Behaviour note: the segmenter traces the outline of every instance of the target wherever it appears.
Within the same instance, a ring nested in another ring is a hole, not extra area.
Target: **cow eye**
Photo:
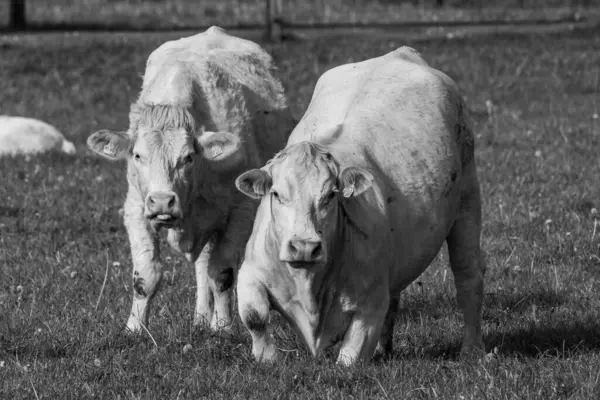
[[[274,191],[271,192],[271,193],[274,198],[279,202],[281,203],[281,200],[279,195],[278,192]]]
[[[135,153],[134,156],[134,160],[138,162],[142,161],[141,160],[141,156],[137,153]]]
[[[188,155],[183,159],[184,163],[188,165],[193,163],[194,161],[194,156],[191,154]]]
[[[324,202],[324,205],[326,205],[330,203],[336,196],[336,192],[331,192],[326,198]]]

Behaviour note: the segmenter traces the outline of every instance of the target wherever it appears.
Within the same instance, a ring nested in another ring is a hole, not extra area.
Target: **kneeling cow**
[[[235,178],[244,170],[261,165],[283,147],[294,124],[280,81],[275,77],[275,68],[269,55],[258,44],[231,36],[218,27],[211,27],[207,31],[191,37],[165,43],[149,55],[140,96],[131,108],[129,130],[125,132],[101,130],[88,137],[89,148],[110,160],[127,159],[127,176],[129,187],[124,207],[124,218],[129,237],[133,262],[133,304],[127,327],[132,331],[139,331],[148,320],[150,303],[160,283],[162,266],[159,254],[158,232],[162,227],[168,230],[167,238],[171,246],[185,255],[196,266],[197,292],[195,324],[208,323],[213,329],[229,327],[232,319],[232,296],[234,280],[252,226],[257,204],[237,191],[234,184]]]
[[[271,309],[279,311],[296,328],[313,355],[341,340],[338,363],[347,364],[370,359],[375,351],[391,352],[393,327],[400,292],[426,269],[446,240],[456,285],[459,306],[464,315],[463,353],[483,348],[480,323],[485,268],[480,249],[481,208],[480,192],[474,159],[474,142],[463,101],[454,82],[446,75],[432,68],[411,48],[403,47],[384,56],[334,68],[320,77],[307,111],[290,136],[287,146],[262,168],[250,170],[239,176],[236,182],[238,189],[250,197],[262,199],[240,271],[237,285],[240,316],[253,338],[253,355],[259,360],[273,360],[276,356],[274,342],[268,327],[268,316]]]

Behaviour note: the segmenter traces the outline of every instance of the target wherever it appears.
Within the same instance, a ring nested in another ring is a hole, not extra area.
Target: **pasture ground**
[[[182,34],[25,36],[0,38],[0,113],[36,117],[54,124],[80,148],[77,156],[52,155],[0,159],[0,399],[59,398],[171,399],[182,398],[268,398],[515,399],[600,399],[600,228],[597,214],[599,185],[600,111],[600,32],[582,31],[559,34],[484,36],[455,39],[437,38],[422,40],[402,37],[330,37],[263,46],[274,55],[295,112],[302,115],[319,75],[335,65],[377,56],[403,45],[413,46],[433,65],[457,80],[473,113],[477,138],[476,154],[482,188],[484,213],[483,246],[487,253],[484,329],[488,355],[482,363],[458,360],[461,318],[456,308],[452,276],[444,249],[429,270],[403,293],[392,358],[356,368],[338,368],[330,356],[313,361],[287,326],[276,317],[276,334],[285,359],[277,365],[258,365],[251,360],[249,335],[239,325],[232,337],[220,337],[191,327],[195,290],[193,268],[165,248],[167,279],[156,301],[149,328],[152,335],[132,338],[121,335],[131,302],[131,263],[125,230],[118,212],[125,194],[124,164],[102,161],[84,150],[86,136],[100,127],[126,128],[128,107],[138,92],[147,55],[161,43]],[[184,354],[185,344],[194,346]]]

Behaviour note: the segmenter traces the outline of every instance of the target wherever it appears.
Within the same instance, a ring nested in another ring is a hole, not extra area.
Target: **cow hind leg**
[[[382,329],[381,336],[378,342],[377,347],[375,352],[376,356],[382,356],[387,357],[391,356],[393,349],[393,332],[399,304],[399,300],[397,297],[390,299],[390,303],[387,311]]]
[[[485,350],[482,338],[481,327],[481,312],[483,300],[483,280],[486,268],[480,246],[481,212],[479,189],[463,194],[459,214],[446,240],[447,240],[450,264],[454,277],[457,296],[457,303],[463,314],[464,321],[463,336],[461,355],[474,354]]]
[[[267,292],[263,285],[244,272],[243,264],[238,279],[237,287],[238,305],[239,314],[243,323],[249,331],[252,338],[252,353],[255,359],[260,362],[271,362],[276,361],[277,357],[275,342],[268,325],[269,321],[270,304]]]
[[[209,281],[214,301],[214,307],[211,322],[211,329],[218,330],[230,331],[232,327],[233,303],[235,272],[234,266],[226,264],[224,266],[220,263],[219,268],[215,268],[215,272],[210,274]]]

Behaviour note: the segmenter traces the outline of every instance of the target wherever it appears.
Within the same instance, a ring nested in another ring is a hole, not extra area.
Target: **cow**
[[[73,155],[76,151],[74,144],[66,139],[61,132],[51,125],[43,121],[37,119],[17,116],[0,115],[0,155],[37,154],[53,150]]]
[[[246,169],[260,166],[283,147],[296,121],[292,116],[277,70],[270,55],[256,43],[230,35],[223,29],[214,26],[196,35],[165,43],[149,54],[140,95],[129,111],[129,127],[126,132],[104,129],[90,135],[87,144],[92,151],[110,160],[127,159],[128,190],[124,205],[124,222],[129,238],[133,263],[133,305],[126,325],[129,331],[138,332],[147,326],[151,302],[159,286],[163,265],[159,253],[159,231],[166,228],[168,244],[195,265],[197,292],[194,325],[207,325],[213,330],[231,330],[234,283],[258,204],[235,189],[235,178]]]
[[[286,147],[261,168],[246,171],[236,179],[236,188],[251,198],[261,199],[237,282],[238,310],[242,321],[251,334],[253,356],[259,361],[273,361],[277,355],[268,320],[270,310],[279,311],[296,330],[314,357],[341,340],[336,363],[346,365],[369,361],[373,355],[390,356],[392,349],[393,329],[401,291],[427,269],[446,240],[460,308],[464,317],[462,354],[476,355],[484,349],[481,332],[481,313],[485,267],[480,242],[481,216],[480,192],[474,157],[474,139],[465,105],[454,81],[443,73],[429,66],[413,48],[402,47],[380,57],[336,67],[326,72],[319,78],[307,111],[291,134]]]

